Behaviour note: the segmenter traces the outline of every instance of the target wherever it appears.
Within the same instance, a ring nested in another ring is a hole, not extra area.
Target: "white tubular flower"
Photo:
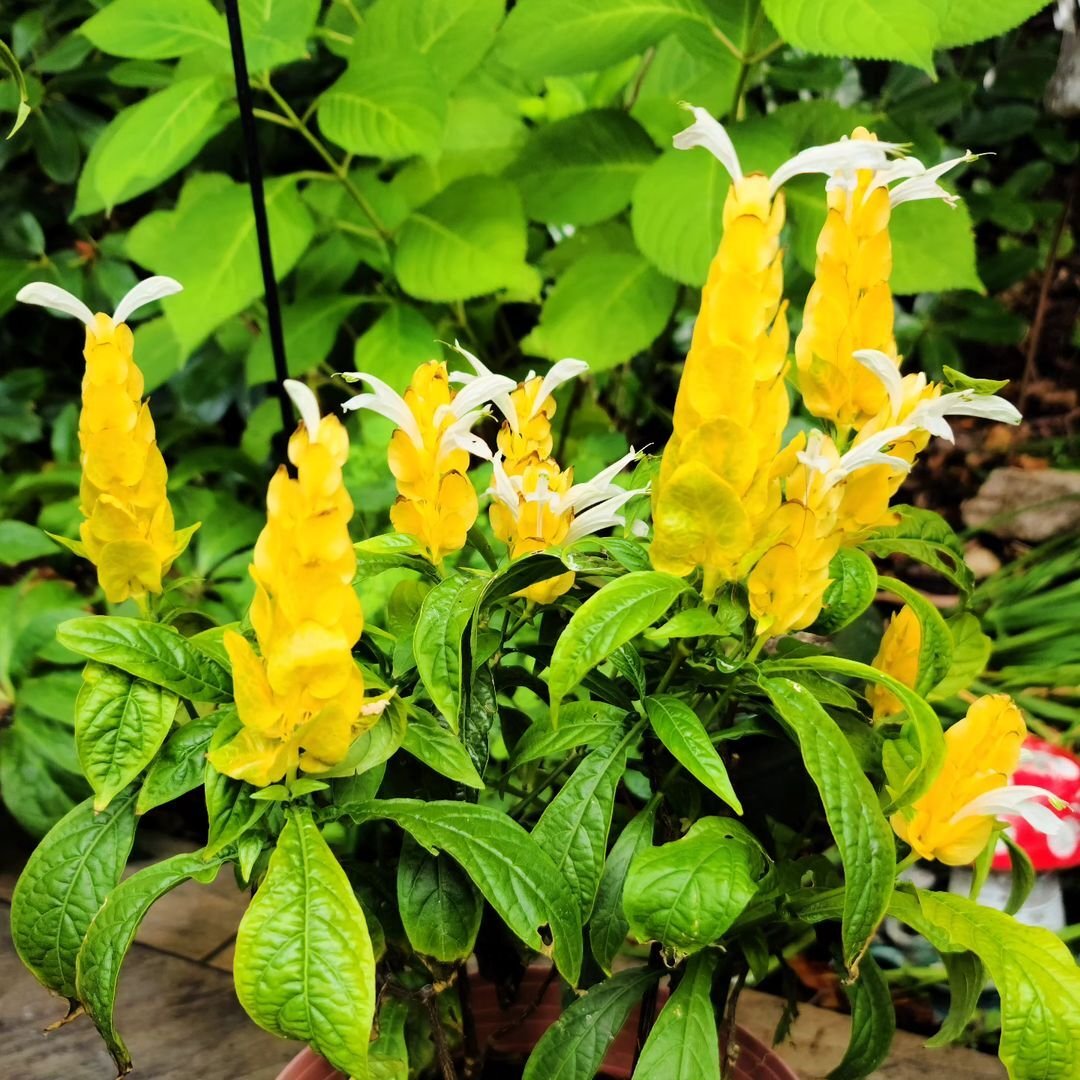
[[[318,438],[321,420],[318,403],[314,393],[307,385],[297,380],[287,379],[283,381],[283,386],[295,405],[307,430],[310,442],[315,443]]]
[[[903,381],[897,363],[883,351],[872,349],[861,349],[852,353],[855,359],[880,379],[887,391],[892,415],[896,416],[900,413],[903,403]]]
[[[583,374],[589,370],[588,363],[579,359],[565,358],[554,363],[545,375],[537,392],[530,415],[525,419],[532,419],[540,410],[549,397],[563,384]],[[532,372],[527,378],[535,377]]]
[[[809,470],[817,473],[824,478],[824,490],[830,490],[860,468],[876,465],[885,465],[897,472],[908,472],[912,466],[901,459],[883,453],[883,448],[894,443],[909,434],[913,428],[908,425],[898,425],[886,429],[870,437],[841,456],[837,458],[834,444],[819,431],[811,431],[807,444],[807,449],[796,453],[797,460]]]
[[[586,536],[594,534],[604,529],[625,524],[625,517],[618,511],[635,496],[647,494],[649,489],[645,487],[640,489],[622,490],[585,510],[574,518],[567,533],[564,543],[569,545]]]
[[[417,448],[423,448],[423,439],[418,422],[401,395],[380,379],[367,373],[357,372],[339,372],[334,373],[349,382],[365,382],[371,389],[371,393],[358,394],[344,402],[341,407],[343,411],[367,410],[383,417],[405,432]]]
[[[63,288],[48,282],[33,282],[22,287],[15,296],[17,301],[44,307],[53,312],[74,317],[91,328],[95,322],[95,315],[85,303]],[[112,323],[117,324],[124,323],[132,313],[147,304],[182,291],[182,286],[172,278],[163,276],[153,276],[136,284],[121,300],[112,316]]]
[[[560,512],[568,507],[577,512],[604,500],[623,493],[624,489],[612,483],[613,479],[639,456],[639,452],[632,448],[624,456],[604,469],[589,481],[573,485],[566,494],[559,508]],[[631,493],[638,494],[648,490],[647,488]]]
[[[909,424],[951,441],[955,441],[952,429],[946,420],[945,416],[964,416],[980,418],[1015,425],[1021,422],[1022,416],[1018,409],[1005,399],[997,395],[981,394],[971,388],[944,394],[937,398],[923,402],[914,409],[908,419]]]
[[[1056,809],[1065,809],[1068,804],[1046,789],[1031,785],[1008,785],[985,792],[969,802],[954,814],[950,820],[950,825],[971,817],[1002,815],[1021,818],[1033,828],[1050,837],[1058,836],[1068,831],[1068,824],[1041,801],[1046,800]]]
[[[890,155],[902,153],[902,144],[872,140],[853,140],[845,137],[835,142],[802,150],[777,169],[769,179],[769,194],[774,195],[784,183],[796,176],[810,173],[837,174],[845,175],[859,169],[882,169],[886,167]],[[741,179],[743,175],[737,153],[727,131],[705,109],[684,103],[694,117],[694,123],[674,137],[673,144],[677,149],[705,148],[719,160],[734,181]]]
[[[951,206],[955,206],[960,197],[949,192],[936,182],[940,177],[959,165],[976,160],[980,155],[967,151],[963,156],[949,160],[927,169],[918,159],[910,158],[906,161],[918,167],[913,171],[904,172],[906,178],[889,191],[890,206],[894,208],[906,202],[928,199],[941,199]]]

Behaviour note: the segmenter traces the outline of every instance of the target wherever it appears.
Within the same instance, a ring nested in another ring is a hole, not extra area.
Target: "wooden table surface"
[[[208,887],[189,881],[161,899],[148,913],[123,967],[117,1005],[118,1025],[134,1060],[133,1080],[272,1080],[299,1047],[260,1030],[246,1016],[232,992],[231,967],[234,933],[247,901],[226,870]],[[20,963],[9,940],[9,901],[17,870],[9,866],[0,870],[0,1076],[18,1080],[113,1080],[115,1069],[90,1021],[83,1016],[45,1037],[41,1030],[62,1016],[65,1004],[45,991]],[[996,1058],[962,1049],[925,1050],[922,1037],[898,1032],[890,1060],[873,1076],[893,1080],[922,1080],[928,1073],[963,1080],[1000,1080],[1006,1073]],[[848,1040],[849,1017],[804,1004],[787,1041],[776,1050],[804,1079],[823,1077],[840,1061]],[[779,999],[748,989],[740,998],[738,1021],[765,1042],[770,1042],[783,1006]],[[178,850],[173,842],[161,840],[157,858]]]

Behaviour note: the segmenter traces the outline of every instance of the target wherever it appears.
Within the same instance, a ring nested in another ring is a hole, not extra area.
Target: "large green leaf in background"
[[[985,291],[977,273],[973,228],[969,212],[963,201],[951,207],[939,200],[925,200],[900,205],[894,212],[890,228],[893,251],[893,269],[890,282],[893,292],[901,296],[921,292],[937,292],[953,289],[970,289],[980,292]]]
[[[321,5],[320,0],[239,0],[239,5],[249,72],[253,75],[259,75],[273,68],[307,55],[307,40],[313,32]]]
[[[535,271],[526,264],[526,223],[517,189],[507,181],[490,177],[475,176],[455,182],[411,215],[400,229],[395,267],[402,289],[418,299],[441,301],[465,300],[506,288],[532,295],[538,287]]]
[[[146,60],[169,59],[204,50],[220,50],[224,60],[229,45],[225,19],[208,0],[154,0],[153,4],[140,0],[113,0],[83,24],[79,32],[87,37],[98,49],[112,56]]]
[[[156,273],[170,275],[184,284],[184,291],[164,302],[165,314],[185,352],[189,353],[225,320],[241,311],[263,293],[249,189],[218,174],[202,174],[188,181],[174,211],[156,211],[140,220],[127,236],[127,251],[133,260]],[[310,242],[313,232],[312,218],[301,200],[294,181],[283,176],[267,183],[266,204],[273,245],[275,273],[281,278],[288,273]]]
[[[293,304],[285,305],[282,311],[286,353],[289,375],[296,378],[319,367],[330,353],[342,323],[360,301],[360,297],[345,295],[330,295],[302,299]],[[254,344],[246,359],[246,375],[249,386],[276,380],[270,342],[268,333],[263,333]]]
[[[368,1076],[367,1052],[375,1006],[375,963],[366,922],[349,880],[307,810],[292,809],[272,856],[266,876],[239,924],[233,975],[238,999],[255,1023],[274,1034],[307,1042],[337,1068],[359,1078]]]

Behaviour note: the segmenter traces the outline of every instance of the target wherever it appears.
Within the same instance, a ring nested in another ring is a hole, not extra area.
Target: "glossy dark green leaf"
[[[457,782],[476,789],[482,789],[484,784],[462,742],[441,721],[422,710],[414,708],[411,712],[403,741],[402,748],[437,772]]]
[[[218,702],[232,700],[232,685],[230,672],[192,645],[173,628],[139,619],[116,616],[90,616],[67,620],[57,629],[57,637],[61,644],[82,656],[116,668],[165,688],[193,701]]]
[[[219,712],[189,720],[180,726],[167,738],[160,752],[152,763],[142,784],[136,805],[136,812],[140,815],[155,807],[171,801],[199,786],[203,782],[206,769],[206,757],[212,737],[222,718]]]
[[[880,587],[896,594],[910,607],[918,619],[921,630],[918,673],[914,689],[916,693],[926,696],[947,674],[952,664],[953,654],[953,640],[946,623],[939,610],[921,593],[905,583],[891,578],[882,577],[878,580]]]
[[[861,769],[852,748],[836,724],[805,688],[790,679],[761,677],[760,683],[797,741],[807,769],[821,797],[828,823],[841,855],[846,881],[845,909],[842,929],[844,962],[854,972],[887,909],[892,892],[895,873],[895,845],[892,831],[881,810],[876,791]]]
[[[206,806],[209,825],[208,838],[204,854],[209,859],[237,841],[242,835],[255,826],[271,807],[269,802],[251,798],[256,790],[252,785],[221,773],[206,759],[204,777]],[[240,722],[234,711],[229,710],[220,720],[209,744],[209,751],[213,751],[230,741],[239,729]]]
[[[95,814],[91,799],[79,804],[59,821],[31,855],[17,883],[12,897],[11,930],[14,946],[22,961],[45,987],[74,1001],[76,994],[76,959],[89,925],[105,899],[119,880],[132,846],[136,822],[134,808],[136,793],[134,786],[114,799],[107,810]]]
[[[815,629],[822,633],[832,633],[850,624],[870,606],[877,592],[878,580],[876,569],[867,555],[857,548],[842,547],[830,562],[829,575],[831,580],[823,599],[823,609],[815,624]]]
[[[267,873],[241,922],[237,937],[233,977],[239,1002],[258,1025],[274,1034],[308,1043],[338,1069],[356,1077],[366,1077],[368,1049],[375,1004],[375,961],[363,912],[346,875],[307,810],[292,809],[271,858]]]
[[[957,1041],[964,1033],[977,1012],[979,1000],[987,983],[986,971],[982,962],[973,952],[946,952],[941,955],[947,971],[950,998],[949,1011],[939,1031],[925,1043],[928,1047],[945,1046]]]
[[[541,722],[535,723],[528,729],[515,746],[512,761],[513,768],[547,757],[559,756],[571,749],[584,745],[602,745],[623,730],[627,710],[618,706],[596,701],[566,703],[560,710],[560,726],[554,730]]]
[[[416,951],[444,963],[451,963],[465,959],[472,953],[483,912],[483,901],[465,871],[448,855],[431,853],[406,834],[403,844],[397,872],[397,897],[399,913],[409,942]]]
[[[849,1044],[841,1062],[829,1075],[830,1080],[858,1080],[871,1074],[882,1064],[888,1055],[895,1031],[895,1016],[889,987],[880,969],[869,953],[860,962],[858,978],[843,985],[852,1008],[852,1026]]]
[[[927,565],[963,592],[968,594],[973,586],[973,575],[965,563],[962,543],[940,515],[927,510],[908,506],[896,506],[889,509],[900,518],[896,524],[875,529],[868,538],[860,541],[859,548],[867,554],[880,557],[895,553],[906,555]]]

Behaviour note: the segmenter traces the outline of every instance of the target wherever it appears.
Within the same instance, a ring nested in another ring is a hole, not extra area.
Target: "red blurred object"
[[[548,967],[532,966],[526,972],[519,987],[517,1003],[504,1010],[500,1006],[494,984],[475,976],[470,979],[471,1001],[479,1046],[491,1039],[491,1053],[500,1057],[518,1057],[523,1061],[562,1012],[561,992],[557,980],[552,980],[529,1015],[514,1023],[525,1007],[535,1002],[548,976]],[[743,1028],[738,1028],[739,1056],[731,1073],[732,1080],[798,1080],[798,1076],[773,1052]],[[615,1080],[631,1080],[639,1011],[635,1007],[605,1058],[600,1075]],[[277,1080],[347,1080],[343,1075],[306,1047],[279,1075]],[[658,1008],[669,994],[662,986],[658,995]]]
[[[1067,868],[1080,865],[1080,759],[1068,751],[1030,735],[1023,744],[1019,766],[1012,779],[1012,784],[1040,786],[1055,794],[1068,804],[1067,808],[1055,812],[1069,824],[1069,831],[1062,837],[1049,837],[1035,829],[1021,818],[1002,816],[1009,824],[1009,833],[1031,859],[1036,871],[1043,872]],[[1005,871],[1011,869],[1011,858],[1004,844],[1000,842],[992,863],[992,869]]]

